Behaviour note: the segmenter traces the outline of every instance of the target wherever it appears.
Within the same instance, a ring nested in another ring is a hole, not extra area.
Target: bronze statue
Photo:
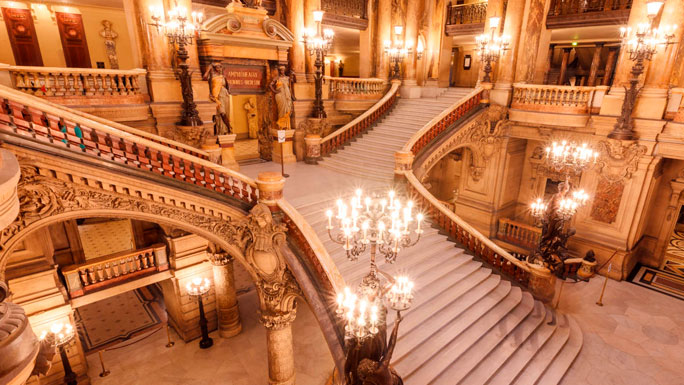
[[[278,68],[278,74],[272,81],[269,86],[270,90],[274,93],[275,100],[277,105],[278,117],[276,124],[279,130],[287,130],[291,129],[290,119],[293,107],[293,100],[291,90],[290,77],[285,74],[285,66],[281,65]]]
[[[357,368],[357,375],[362,385],[403,385],[403,381],[396,371],[390,365],[390,363],[397,340],[398,328],[402,318],[398,311],[397,316],[389,342],[380,360],[375,360],[368,358],[362,359]]]
[[[222,64],[215,62],[209,66],[204,75],[204,79],[208,80],[210,89],[210,100],[216,104],[216,113],[213,118],[214,122],[214,135],[226,135],[232,133],[229,116],[230,112],[230,87],[223,73]]]

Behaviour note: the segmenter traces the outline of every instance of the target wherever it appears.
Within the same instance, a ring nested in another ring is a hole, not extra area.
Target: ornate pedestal
[[[293,138],[295,130],[285,130],[286,141],[283,143],[278,143],[278,137],[277,130],[271,130],[273,141],[273,149],[272,158],[273,162],[280,163],[282,161],[287,164],[288,163],[296,163],[296,158],[293,152]]]
[[[217,143],[219,144],[221,157],[221,165],[227,167],[236,171],[239,171],[239,166],[235,158],[234,145],[236,137],[236,134],[229,134],[227,135],[221,135],[217,136]]]
[[[316,134],[308,134],[304,139],[306,146],[306,151],[305,162],[308,164],[317,164],[317,162],[321,156],[321,145],[322,139],[320,135]]]

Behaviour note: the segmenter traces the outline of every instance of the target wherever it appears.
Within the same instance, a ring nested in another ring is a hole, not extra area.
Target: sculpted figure
[[[111,21],[107,20],[102,20],[101,24],[103,25],[104,29],[100,31],[100,35],[104,40],[106,52],[110,65],[111,69],[118,69],[119,67],[118,59],[116,51],[116,44],[115,40],[119,34],[112,30],[112,25]]]
[[[279,130],[289,130],[291,127],[290,118],[293,107],[293,102],[291,90],[290,77],[285,74],[285,66],[278,66],[278,76],[273,79],[269,87],[274,94],[278,112],[278,119],[276,122]]]
[[[398,314],[395,323],[388,345],[379,362],[368,358],[363,359],[359,364],[357,370],[358,377],[362,385],[403,385],[403,381],[396,371],[390,365],[390,363],[396,343],[399,324],[403,318]]]
[[[230,125],[229,117],[230,105],[230,96],[229,85],[223,73],[223,69],[221,63],[215,62],[210,65],[204,75],[204,79],[208,80],[210,91],[210,100],[216,104],[216,113],[213,118],[215,135],[226,135],[232,133],[232,129]]]
[[[248,124],[249,137],[253,139],[258,137],[258,127],[257,108],[256,97],[252,96],[248,100],[243,106],[246,111]]]

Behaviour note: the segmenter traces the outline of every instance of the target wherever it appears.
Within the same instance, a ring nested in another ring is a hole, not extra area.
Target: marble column
[[[296,314],[294,308],[291,312],[275,315],[268,315],[262,314],[260,320],[266,329],[268,363],[269,377],[269,385],[295,385],[295,373],[293,343],[292,330],[291,325],[295,318]]]
[[[383,52],[384,46],[384,42],[391,39],[391,12],[392,0],[377,0],[378,4],[377,23],[377,34],[376,32],[377,41],[376,45],[378,60],[376,64],[376,77],[383,79],[387,79],[389,75],[389,63],[387,55]]]
[[[607,86],[611,85],[611,79],[613,70],[615,66],[618,48],[616,47],[609,47],[609,49],[604,70],[604,76],[603,80],[602,85]]]
[[[208,254],[210,261],[213,267],[213,271],[217,308],[218,323],[219,335],[224,338],[232,337],[240,333],[242,329],[235,286],[233,264],[233,259],[228,253],[222,252]]]
[[[406,47],[413,47],[413,54],[408,57],[406,61],[406,68],[404,76],[404,79],[411,80],[415,85],[416,73],[416,50],[418,39],[419,4],[420,0],[407,0],[406,14],[407,14],[405,30],[405,38],[404,36]]]
[[[518,58],[515,68],[515,82],[530,82],[533,80],[536,62],[533,58],[536,58],[542,33],[545,7],[546,0],[529,0],[527,8],[525,12],[527,17],[525,25],[520,36],[520,48],[517,53]]]
[[[491,32],[490,18],[495,17],[500,17],[499,25],[494,31],[494,36],[498,36],[502,28],[501,22],[504,21],[503,8],[503,0],[492,0],[487,3],[487,7],[486,18],[484,22],[484,34],[491,36]],[[481,80],[484,76],[484,65],[482,64],[479,66],[477,83],[479,84]],[[490,75],[493,84],[496,80],[496,63],[491,63],[494,67]]]
[[[359,78],[369,78],[374,76],[373,51],[374,51],[373,36],[375,29],[374,24],[375,14],[373,5],[373,1],[366,1],[366,13],[368,21],[368,27],[364,30],[360,31],[359,36]],[[375,53],[379,56],[380,52]]]
[[[290,49],[290,53],[289,58],[291,67],[295,72],[297,79],[305,80],[305,56],[306,54],[304,44],[300,42],[303,36],[304,24],[304,4],[303,0],[287,0],[286,3],[288,10],[286,23],[288,28],[293,34],[294,38],[293,45]]]
[[[304,6],[303,23],[306,28],[315,28],[316,24],[313,18],[313,11],[321,9],[321,4],[320,0],[304,0]],[[306,76],[307,82],[314,82],[314,74],[315,70],[314,66],[315,58],[307,53],[305,56],[305,62]]]
[[[594,86],[596,83],[596,79],[601,58],[601,54],[603,49],[603,43],[597,43],[594,50],[590,71],[589,77],[587,82],[587,86]]]
[[[559,76],[557,83],[557,85],[564,85],[566,78],[565,80],[566,75],[568,62],[571,50],[573,49],[569,48],[563,48],[562,54],[562,58]]]
[[[615,75],[613,81],[613,87],[611,89],[611,93],[617,91],[624,95],[624,90],[623,86],[629,87],[630,72],[634,63],[629,58],[629,54],[626,49],[621,49],[618,58],[615,71]],[[646,6],[647,0],[633,0],[628,21],[628,26],[635,30],[636,30],[639,23],[648,23],[648,20]]]
[[[503,28],[503,34],[510,37],[509,51],[500,58],[497,68],[496,83],[493,88],[490,97],[492,104],[507,105],[512,93],[512,86],[518,55],[519,48],[521,44],[520,38],[525,5],[525,1],[509,1],[507,5],[505,18]]]

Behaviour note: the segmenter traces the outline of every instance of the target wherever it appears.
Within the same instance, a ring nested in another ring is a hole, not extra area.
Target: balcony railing
[[[446,33],[450,35],[465,34],[480,33],[483,31],[486,18],[488,2],[481,2],[479,3],[452,5],[450,2],[447,6],[447,12]]]
[[[330,85],[330,92],[334,99],[356,99],[380,99],[386,90],[387,86],[387,82],[383,79],[367,78],[355,78],[333,77],[328,77],[327,79]]]
[[[518,84],[514,84],[514,90],[511,108],[529,111],[554,112],[572,114],[588,114],[592,99],[595,87],[562,86],[550,85]]]
[[[78,297],[93,291],[108,287],[151,273],[168,269],[168,263],[165,245],[159,244],[144,249],[117,253],[107,256],[96,258],[82,264],[67,266],[61,270],[66,280],[70,298]]]
[[[547,28],[559,28],[602,25],[625,24],[627,21],[632,2],[631,0],[552,0],[547,17]]]
[[[506,218],[500,218],[498,222],[497,239],[528,250],[533,250],[537,245],[541,236],[541,229],[537,227]]]
[[[107,97],[110,103],[118,101],[129,103],[136,102],[142,103],[144,100],[141,89],[141,83],[145,82],[139,78],[145,76],[146,71],[142,69],[124,70],[42,67],[16,66],[0,67],[0,68],[8,71],[12,80],[14,88],[35,96],[44,97],[79,98],[85,101],[90,98]]]

